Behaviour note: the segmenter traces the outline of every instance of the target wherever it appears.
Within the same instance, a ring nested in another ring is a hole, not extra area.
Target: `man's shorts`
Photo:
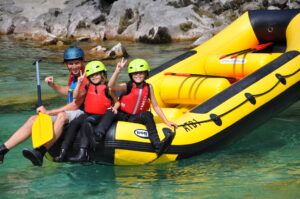
[[[80,116],[80,115],[84,113],[82,110],[78,109],[79,110],[70,111],[66,111],[64,112],[68,115],[69,121],[69,123],[73,120]],[[55,121],[57,117],[56,115],[52,116],[51,115],[52,122],[56,122]]]

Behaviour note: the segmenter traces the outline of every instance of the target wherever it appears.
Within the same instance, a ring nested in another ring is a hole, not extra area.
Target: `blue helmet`
[[[74,46],[70,46],[72,47],[67,48],[64,53],[64,61],[67,61],[80,59],[84,59],[84,52],[80,47]]]

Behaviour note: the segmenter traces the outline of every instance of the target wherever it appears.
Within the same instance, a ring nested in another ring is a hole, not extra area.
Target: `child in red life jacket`
[[[69,127],[61,147],[60,154],[54,160],[58,162],[61,162],[66,160],[67,151],[70,147],[74,140],[78,132],[80,132],[80,146],[79,153],[74,157],[70,157],[69,160],[71,162],[84,162],[89,160],[87,149],[89,145],[89,139],[84,130],[98,123],[109,108],[115,114],[120,105],[117,97],[114,92],[110,92],[107,83],[107,70],[103,63],[99,61],[91,61],[86,65],[85,69],[85,73],[78,78],[78,83],[75,89],[74,94],[74,98],[78,98],[84,99],[84,113],[76,119],[72,121]],[[78,91],[82,82],[84,78],[84,74],[88,78],[89,82],[84,89]]]
[[[125,64],[127,60],[122,59],[121,63],[118,63],[116,69],[107,85],[113,90],[123,91],[123,95],[119,99],[121,104],[120,108],[117,114],[113,113],[112,111],[108,111],[102,119],[100,123],[97,128],[99,131],[95,132],[97,140],[95,141],[100,141],[107,131],[111,124],[114,120],[118,120],[131,122],[144,124],[146,127],[148,132],[149,138],[154,149],[159,157],[165,150],[166,146],[170,144],[173,138],[174,133],[170,130],[166,132],[167,136],[161,141],[160,141],[152,113],[149,111],[150,103],[157,114],[158,114],[169,127],[177,127],[177,125],[167,120],[163,112],[159,106],[157,102],[154,94],[153,87],[149,84],[144,81],[148,77],[150,70],[149,64],[143,59],[136,59],[130,62],[128,67],[128,71],[130,79],[132,80],[127,83],[117,84],[116,83],[117,78]]]

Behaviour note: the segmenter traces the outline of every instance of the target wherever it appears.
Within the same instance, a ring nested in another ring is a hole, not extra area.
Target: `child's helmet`
[[[64,53],[64,61],[79,60],[83,60],[84,58],[84,52],[80,47],[74,46],[70,46],[72,47],[67,48]]]
[[[145,71],[150,72],[150,67],[147,61],[143,59],[135,59],[131,61],[128,66],[128,72],[129,74],[137,72],[143,72]]]
[[[88,63],[85,68],[85,73],[86,77],[88,77],[96,73],[101,72],[107,72],[107,70],[104,64],[100,61],[92,61]]]

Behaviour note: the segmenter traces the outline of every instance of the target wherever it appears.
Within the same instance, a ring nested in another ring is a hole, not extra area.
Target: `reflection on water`
[[[217,150],[188,159],[159,165],[123,166],[92,165],[88,166],[55,163],[45,160],[43,168],[32,167],[30,162],[23,158],[21,153],[22,147],[31,147],[30,140],[9,152],[3,165],[0,165],[0,198],[123,198],[223,198],[299,198],[300,192],[300,160],[299,156],[300,148],[300,103],[297,103],[253,132],[236,143]],[[42,78],[48,75],[54,75],[58,83],[65,83],[65,77],[68,73],[56,57],[61,57],[63,49],[39,48],[33,46],[28,40],[17,44],[9,40],[0,40],[1,45],[0,52],[0,119],[0,143],[4,142],[34,111],[34,106],[36,102],[35,69],[31,64],[35,58],[45,57],[41,65]],[[134,43],[125,43],[124,45],[131,57],[146,57],[154,67],[159,65],[182,53],[185,44],[157,45],[149,45]],[[65,104],[65,99],[58,96],[44,84],[42,84],[43,96],[47,106],[54,107]],[[128,78],[126,72],[122,75],[123,81]],[[113,67],[109,67],[109,75],[113,72]],[[109,61],[109,66],[113,66],[115,61]],[[107,45],[113,46],[112,42],[108,42]],[[12,107],[7,105],[13,103]]]

